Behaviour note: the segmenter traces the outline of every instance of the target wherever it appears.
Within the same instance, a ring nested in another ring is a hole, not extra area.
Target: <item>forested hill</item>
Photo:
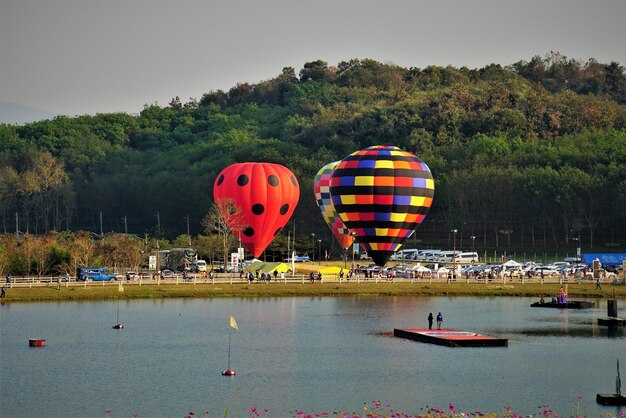
[[[569,245],[571,237],[578,237],[586,248],[626,242],[626,74],[618,63],[581,62],[555,54],[504,67],[493,65],[474,70],[448,67],[404,68],[367,59],[342,62],[335,68],[322,61],[307,62],[299,72],[287,67],[277,77],[257,84],[240,83],[228,91],[199,92],[200,99],[184,102],[175,97],[167,106],[148,105],[137,115],[118,113],[92,116],[64,117],[22,125],[0,125],[0,207],[2,211],[2,231],[15,232],[16,212],[20,230],[35,233],[63,229],[99,231],[101,212],[104,231],[128,232],[155,234],[159,223],[162,235],[171,237],[186,233],[188,215],[192,234],[201,233],[201,221],[212,203],[212,185],[217,173],[232,162],[269,161],[285,165],[297,175],[303,191],[294,217],[297,228],[303,235],[315,231],[330,237],[312,197],[312,179],[322,165],[374,144],[394,145],[416,154],[430,166],[436,180],[435,205],[417,234],[423,245],[434,245],[449,239],[450,228],[459,229],[462,237],[475,236],[477,248],[533,247],[539,248]]]

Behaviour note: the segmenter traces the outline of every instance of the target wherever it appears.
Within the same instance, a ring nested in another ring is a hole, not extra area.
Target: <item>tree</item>
[[[83,267],[93,267],[92,263],[95,261],[95,244],[89,232],[79,231],[72,235],[68,240],[67,246],[69,253],[69,265],[64,268],[68,274],[76,274],[78,268]]]
[[[243,212],[241,208],[237,206],[233,199],[223,198],[216,201],[204,218],[202,223],[206,233],[217,233],[221,239],[223,253],[224,267],[227,268],[229,249],[231,249],[233,234],[240,234],[247,226]]]
[[[303,69],[299,72],[301,82],[314,81],[325,81],[329,79],[329,73],[328,66],[327,62],[320,60],[305,63]]]

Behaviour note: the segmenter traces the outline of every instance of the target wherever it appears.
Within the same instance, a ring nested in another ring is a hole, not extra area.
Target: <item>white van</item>
[[[424,251],[423,255],[423,259],[426,261],[437,261],[439,257],[439,255],[443,252],[440,250],[427,250],[429,251]]]
[[[418,250],[416,249],[402,249],[394,253],[390,258],[390,260],[394,261],[407,260],[415,260]]]
[[[371,258],[366,251],[362,252],[361,252],[359,257],[361,261],[362,260],[370,260]]]
[[[194,266],[193,265],[193,270],[197,272],[206,272],[207,270],[207,265],[205,260],[197,260]]]
[[[457,252],[455,256],[456,258],[456,263],[469,263],[478,262],[479,257],[478,256],[477,252]]]
[[[442,251],[438,253],[437,258],[433,261],[446,262],[453,262],[454,254],[455,256],[455,251]]]

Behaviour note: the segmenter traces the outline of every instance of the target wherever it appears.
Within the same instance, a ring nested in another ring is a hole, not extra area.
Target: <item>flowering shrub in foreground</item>
[[[474,417],[497,418],[518,418],[529,417],[553,418],[566,417],[585,418],[589,417],[616,418],[626,418],[626,413],[621,410],[614,414],[610,413],[590,415],[579,412],[581,396],[577,396],[572,413],[561,415],[551,409],[550,405],[539,405],[537,413],[530,415],[520,415],[514,412],[509,406],[505,406],[502,412],[494,413],[485,413],[477,411],[466,412],[458,411],[453,404],[449,403],[447,410],[439,409],[427,406],[416,413],[412,413],[396,410],[389,404],[383,406],[381,401],[375,400],[364,404],[361,411],[357,412],[334,411],[330,412],[308,413],[296,410],[289,413],[290,418],[467,418]],[[251,418],[280,418],[279,414],[274,416],[269,409],[259,409],[251,407],[247,409]],[[226,409],[223,414],[211,415],[207,409],[198,417],[213,418],[223,417],[228,418],[229,414]],[[190,410],[183,418],[195,418],[196,414]],[[113,418],[111,409],[105,409],[106,418]],[[130,417],[139,417],[140,414],[135,413]]]

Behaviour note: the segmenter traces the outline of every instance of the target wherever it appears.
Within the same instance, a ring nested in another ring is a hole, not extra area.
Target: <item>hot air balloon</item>
[[[377,265],[383,266],[392,254],[400,248],[405,240],[423,220],[432,204],[434,193],[434,183],[432,175],[427,165],[414,155],[396,147],[378,145],[355,152],[344,159],[335,167],[330,183],[331,200],[345,225],[356,234],[356,239],[365,249]]]
[[[239,234],[242,242],[254,257],[259,257],[274,238],[285,226],[291,217],[298,202],[300,190],[297,179],[291,171],[282,165],[270,163],[259,163],[250,162],[233,164],[221,171],[215,181],[213,190],[214,200],[220,211],[224,220],[235,234]]]
[[[329,190],[330,182],[334,168],[341,162],[337,161],[324,165],[315,176],[313,189],[317,205],[319,208],[324,219],[330,228],[341,248],[348,248],[354,241],[354,237],[346,227],[332,204]]]

